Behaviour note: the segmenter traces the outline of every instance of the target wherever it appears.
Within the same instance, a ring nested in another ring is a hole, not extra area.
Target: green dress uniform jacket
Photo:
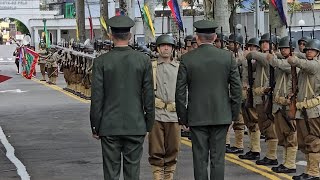
[[[242,95],[242,88],[237,64],[233,57],[232,53],[217,48],[209,44],[201,44],[198,48],[183,55],[182,55],[178,73],[176,89],[176,107],[179,123],[184,125],[193,126],[221,125],[230,124],[232,120],[237,120],[240,111]],[[187,101],[187,87],[188,89],[188,104]]]
[[[152,70],[152,66],[149,57],[128,47],[115,47],[113,50],[96,58],[94,61],[92,73],[92,91],[90,117],[92,131],[100,136],[121,135],[145,135],[147,131],[150,132],[154,123],[155,115],[155,108]]]

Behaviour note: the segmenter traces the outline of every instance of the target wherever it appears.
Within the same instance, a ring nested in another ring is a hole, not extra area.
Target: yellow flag
[[[147,5],[145,4],[143,8],[144,8],[145,15],[147,16],[148,24],[150,26],[150,30],[151,30],[153,36],[155,37],[155,32],[152,21],[149,10]]]
[[[106,22],[105,21],[103,17],[104,16],[100,16],[100,22],[103,27],[106,31],[108,31]]]
[[[76,36],[78,42],[80,40],[79,35],[78,21],[76,19]]]

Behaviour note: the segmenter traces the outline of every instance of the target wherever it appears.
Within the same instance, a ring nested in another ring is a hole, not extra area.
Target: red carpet
[[[12,77],[7,76],[3,75],[0,75],[0,83],[1,83],[12,78]]]

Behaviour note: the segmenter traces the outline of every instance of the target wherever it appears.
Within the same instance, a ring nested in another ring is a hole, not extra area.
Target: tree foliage
[[[288,3],[288,13],[290,13],[290,24],[291,26],[292,22],[294,12],[299,11],[300,11],[302,6],[301,3],[295,0],[294,0],[290,3]]]
[[[16,24],[17,30],[18,31],[19,31],[23,34],[30,34],[29,30],[28,29],[21,21],[17,20],[15,20],[14,23]]]

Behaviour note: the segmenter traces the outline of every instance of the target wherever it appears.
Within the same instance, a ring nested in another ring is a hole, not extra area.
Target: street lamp
[[[303,28],[301,27],[305,25],[305,21],[301,19],[301,21],[300,19],[298,23],[301,28]]]
[[[301,28],[302,38],[304,34],[303,33],[302,26],[306,25],[305,24],[305,21],[301,19],[301,21],[300,19],[298,23]]]
[[[242,30],[242,25],[241,24],[237,24],[236,27],[236,28],[240,34],[241,28]]]

